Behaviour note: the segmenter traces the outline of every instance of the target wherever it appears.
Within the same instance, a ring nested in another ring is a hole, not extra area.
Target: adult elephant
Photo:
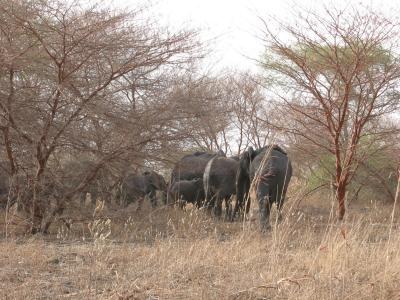
[[[193,203],[198,209],[202,204],[202,199],[204,198],[203,183],[202,178],[196,178],[191,180],[183,180],[175,181],[170,187],[168,191],[169,197],[173,199],[174,202],[178,202],[180,207],[182,208],[188,203]]]
[[[214,214],[218,217],[220,217],[222,213],[222,202],[225,201],[226,207],[226,219],[230,218],[231,214],[231,200],[232,195],[236,194],[235,178],[239,165],[239,157],[233,157],[229,158],[220,156],[216,156],[209,161],[206,166],[203,178],[206,205],[210,208],[214,207]]]
[[[255,180],[255,185],[256,196],[259,204],[260,224],[262,232],[270,228],[269,220],[271,205],[275,202],[277,205],[279,217],[281,219],[281,211],[285,198],[286,193],[292,174],[292,168],[290,160],[284,150],[276,145],[271,147],[265,147],[255,150],[251,147],[243,153],[240,159],[238,172],[236,178],[237,201],[234,210],[233,217],[239,209],[244,207],[245,201],[249,193],[251,182]],[[247,213],[249,209],[249,200],[245,212]]]
[[[167,185],[163,177],[159,174],[153,171],[146,171],[141,174],[137,174],[131,173],[123,179],[120,187],[120,191],[117,196],[122,204],[126,206],[131,203],[137,200],[139,202],[138,206],[138,210],[140,210],[143,200],[147,196],[148,196],[153,207],[157,206],[156,192],[161,190],[163,197],[164,204],[166,197]]]
[[[170,181],[170,187],[176,182],[184,180],[192,180],[198,178],[203,178],[204,172],[207,164],[213,157],[218,156],[225,156],[224,152],[220,151],[217,153],[197,152],[185,156],[180,160],[176,163],[172,171]],[[204,199],[204,188],[202,183],[201,186],[198,186],[199,190],[196,192],[200,195],[201,203]]]

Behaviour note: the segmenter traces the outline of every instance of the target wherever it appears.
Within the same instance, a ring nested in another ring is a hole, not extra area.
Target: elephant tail
[[[203,182],[205,198],[206,203],[211,200],[210,198],[212,197],[211,192],[210,179],[211,175],[211,171],[212,165],[214,161],[217,156],[214,156],[207,164],[204,173],[203,178]]]

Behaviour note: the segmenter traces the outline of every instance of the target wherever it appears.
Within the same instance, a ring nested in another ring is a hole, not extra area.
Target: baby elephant
[[[174,182],[170,187],[169,192],[169,197],[173,199],[175,202],[179,201],[179,205],[182,209],[187,203],[191,203],[195,205],[199,208],[202,204],[202,200],[204,199],[203,178],[196,178],[191,180],[182,180]]]

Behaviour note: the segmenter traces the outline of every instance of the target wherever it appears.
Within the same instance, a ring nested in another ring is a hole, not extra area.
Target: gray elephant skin
[[[271,205],[277,203],[279,218],[281,218],[281,210],[285,199],[286,193],[292,174],[292,168],[290,160],[285,151],[278,146],[274,145],[272,149],[265,147],[255,150],[251,147],[242,154],[236,179],[237,199],[233,215],[235,215],[240,208],[243,209],[247,196],[248,196],[251,183],[256,176],[255,186],[256,196],[259,204],[260,226],[262,231],[266,230],[270,228],[269,220]],[[250,200],[244,212],[248,213]],[[265,161],[263,162],[265,155],[268,155]]]
[[[202,199],[204,198],[203,183],[202,178],[197,178],[190,180],[184,180],[176,181],[170,186],[168,194],[170,198],[175,202],[178,202],[180,207],[183,208],[187,203],[191,203],[198,208],[202,205]]]
[[[197,152],[185,156],[180,160],[176,163],[172,171],[170,181],[170,188],[176,182],[184,180],[202,179],[204,174],[205,169],[207,164],[213,157],[218,156],[224,156],[225,154],[221,151],[217,153]],[[204,188],[202,182],[201,185],[197,185],[198,189],[194,194],[199,196],[201,203],[204,199]],[[190,199],[187,201],[194,203],[196,199]]]
[[[226,219],[231,219],[231,197],[236,194],[236,187],[235,183],[236,175],[239,165],[239,157],[231,157],[229,158],[220,156],[216,156],[209,161],[206,166],[203,178],[204,189],[205,191],[206,204],[210,209],[214,208],[214,216],[220,217],[222,213],[222,204],[225,200],[226,213],[225,215]]]
[[[126,176],[122,181],[119,194],[118,193],[117,197],[124,206],[139,200],[138,210],[140,208],[144,198],[148,196],[153,207],[157,206],[156,192],[161,190],[162,194],[163,201],[165,204],[166,196],[167,185],[164,178],[159,174],[153,171],[146,171],[141,174],[137,174],[131,173]]]

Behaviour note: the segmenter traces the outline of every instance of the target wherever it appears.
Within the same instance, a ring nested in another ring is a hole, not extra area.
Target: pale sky
[[[257,16],[265,17],[272,16],[285,19],[293,18],[292,8],[297,5],[307,8],[319,9],[323,4],[334,3],[341,5],[352,5],[356,6],[360,4],[366,5],[392,12],[400,7],[400,0],[301,0],[177,0],[158,0],[153,2],[154,17],[162,24],[177,28],[202,28],[201,38],[210,42],[210,46],[214,50],[206,63],[216,68],[227,68],[255,69],[255,62],[248,58],[258,58],[263,51],[263,44],[257,37],[260,33],[261,24]],[[120,7],[133,7],[138,0],[115,0],[111,2]]]

